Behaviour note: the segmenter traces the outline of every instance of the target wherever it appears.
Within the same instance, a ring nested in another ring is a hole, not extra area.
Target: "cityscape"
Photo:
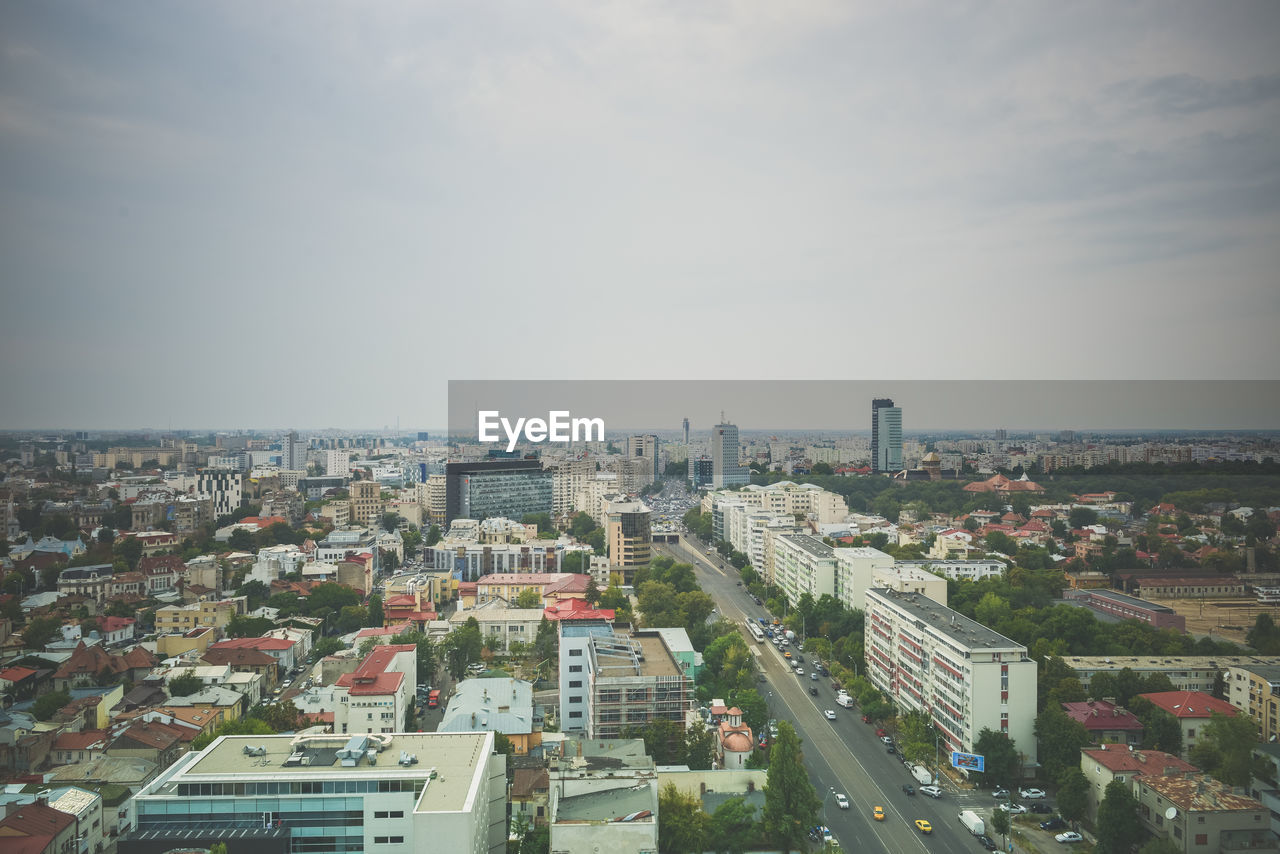
[[[441,432],[41,431],[0,435],[3,576],[0,580],[0,772],[8,779],[0,833],[35,851],[337,851],[346,850],[677,851],[778,849],[956,850],[1007,846],[1171,844],[1202,836],[1225,849],[1274,850],[1279,809],[1280,571],[1276,557],[1280,488],[1276,433],[1260,431],[912,431],[910,409],[876,396],[860,429],[773,433],[723,420],[703,426],[683,417],[667,431],[545,441],[452,441]]]
[[[1236,854],[1280,851],[1280,7],[1273,1],[947,5],[907,2],[474,3],[434,0],[179,3],[8,0],[0,10],[0,649],[0,854]]]

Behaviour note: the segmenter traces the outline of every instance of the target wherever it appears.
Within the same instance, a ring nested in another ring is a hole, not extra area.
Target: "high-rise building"
[[[633,458],[643,458],[647,464],[647,471],[651,472],[648,483],[654,483],[659,477],[658,462],[658,441],[656,435],[649,434],[628,437],[627,455]]]
[[[536,460],[488,460],[474,463],[447,463],[446,468],[446,521],[451,522],[455,518],[483,519],[498,516],[519,520],[528,514],[553,513],[553,473]]]
[[[895,406],[893,400],[885,398],[872,400],[872,431],[871,450],[873,472],[882,473],[902,471],[903,466],[902,437],[902,409]]]
[[[714,465],[713,460],[706,458],[695,459],[691,457],[688,460],[688,479],[693,489],[701,489],[712,485],[714,473]]]
[[[617,500],[609,502],[606,509],[608,553],[611,566],[640,566],[649,564],[651,548],[650,508],[638,501]]]
[[[349,485],[350,522],[357,525],[368,525],[377,522],[383,511],[383,507],[380,484],[375,481],[355,481]]]
[[[712,451],[713,473],[712,486],[716,489],[744,485],[750,483],[749,470],[740,464],[739,432],[736,425],[727,423],[716,424],[712,431]]]
[[[689,442],[690,424],[689,420],[686,416],[683,420],[683,443],[687,446]]]

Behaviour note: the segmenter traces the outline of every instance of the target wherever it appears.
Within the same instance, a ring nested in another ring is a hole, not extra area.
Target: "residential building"
[[[1183,756],[1189,755],[1191,749],[1203,735],[1204,728],[1214,713],[1233,717],[1239,713],[1237,709],[1229,703],[1202,692],[1192,691],[1172,691],[1168,692],[1145,693],[1139,695],[1177,719],[1182,729],[1183,745]]]
[[[635,459],[641,459],[645,460],[647,483],[643,484],[641,488],[657,481],[660,476],[658,461],[659,457],[657,436],[652,434],[628,436],[626,456]]]
[[[714,461],[708,457],[695,458],[691,456],[687,461],[687,478],[693,491],[711,487],[714,481]]]
[[[484,576],[477,580],[476,597],[477,604],[483,604],[497,597],[509,603],[514,603],[521,593],[529,589],[536,590],[540,597],[557,596],[585,596],[589,576],[576,573],[499,573]]]
[[[474,539],[460,539],[451,536],[424,550],[424,562],[427,567],[451,572],[462,581],[474,581],[489,574],[518,573],[555,573],[561,564],[567,543],[551,540],[535,540],[525,543],[483,544]]]
[[[51,806],[46,796],[33,803],[13,805],[7,815],[0,819],[0,849],[21,854],[78,854],[83,850],[77,847],[77,821],[75,816]]]
[[[472,678],[458,682],[436,732],[464,732],[485,731],[502,732],[512,743],[516,755],[525,755],[542,744],[542,718],[533,701],[532,683],[512,678]]]
[[[896,565],[914,567],[939,574],[950,580],[966,580],[975,581],[990,577],[1002,577],[1005,571],[1006,563],[995,559],[953,560],[944,560],[897,561]]]
[[[325,450],[324,455],[324,471],[326,475],[345,477],[349,476],[351,470],[350,453],[345,450]]]
[[[551,513],[553,509],[553,473],[544,470],[538,461],[513,459],[467,463],[463,462],[447,463],[445,468],[446,488],[446,523],[457,517],[482,519],[492,516],[501,516],[518,519],[530,514]]]
[[[836,563],[836,598],[849,609],[865,610],[865,593],[872,588],[883,588],[903,593],[912,592],[919,593],[943,605],[947,605],[947,580],[931,573],[914,567],[897,564],[892,556],[871,547],[834,548]]]
[[[616,854],[651,854],[658,851],[658,794],[656,770],[640,739],[614,739],[586,740],[571,735],[561,742],[561,752],[552,755],[549,771],[550,785],[550,848],[552,852],[607,851]]]
[[[109,592],[114,568],[110,563],[90,566],[70,567],[62,570],[58,575],[57,586],[58,593],[68,596],[82,596],[100,604],[105,603]]]
[[[1205,854],[1238,850],[1277,852],[1280,846],[1269,824],[1269,811],[1257,800],[1237,792],[1227,785],[1205,774],[1189,772],[1181,775],[1170,774],[1162,776],[1144,775],[1138,778],[1135,785],[1138,802],[1138,816],[1143,828],[1156,838],[1167,841],[1186,854]]]
[[[221,630],[226,627],[234,616],[244,616],[247,612],[247,597],[240,596],[222,600],[203,601],[187,605],[172,605],[156,609],[155,626],[157,633],[185,633],[194,628],[201,627],[209,627]]]
[[[773,576],[772,582],[780,587],[790,603],[797,602],[806,592],[816,601],[824,595],[836,596],[836,570],[837,560],[834,549],[815,537],[805,534],[782,534],[774,538]]]
[[[606,508],[606,533],[610,565],[618,567],[632,567],[648,565],[651,557],[650,509],[640,501],[614,500],[608,502]]]
[[[885,398],[872,400],[872,431],[871,446],[872,468],[875,473],[890,473],[899,471],[903,469],[902,412],[901,407],[896,407],[892,399]]]
[[[1178,690],[1212,693],[1218,676],[1232,667],[1280,665],[1280,656],[1167,656],[1145,655],[1141,656],[1064,656],[1063,661],[1076,672],[1083,687],[1088,690],[1093,675],[1100,672],[1118,673],[1123,669],[1128,669],[1144,679],[1154,673],[1164,673]]]
[[[1060,705],[1069,717],[1083,725],[1095,744],[1116,744],[1135,747],[1141,744],[1144,728],[1142,724],[1135,715],[1114,703],[1104,699],[1079,702],[1065,702]]]
[[[1097,747],[1082,749],[1080,768],[1088,783],[1088,803],[1087,814],[1090,822],[1096,821],[1098,808],[1105,795],[1106,788],[1114,780],[1130,783],[1136,797],[1136,779],[1142,776],[1162,776],[1168,773],[1180,774],[1200,770],[1177,756],[1159,751],[1138,749],[1124,744],[1103,744]]]
[[[406,727],[409,707],[416,694],[417,648],[415,644],[384,644],[376,646],[353,672],[340,676],[333,687],[337,697],[337,706],[334,710],[334,733],[394,733]]]
[[[1262,740],[1269,742],[1280,741],[1280,712],[1276,706],[1280,701],[1280,665],[1245,664],[1228,666],[1225,671],[1226,697],[1233,707],[1250,716],[1259,726]]]
[[[235,512],[242,505],[243,477],[242,472],[207,468],[198,470],[196,482],[196,492],[199,496],[212,499],[212,510],[214,519]]]
[[[185,755],[128,801],[130,832],[119,841],[119,854],[146,854],[225,842],[234,851],[373,851],[400,854],[425,850],[498,853],[506,850],[505,755],[493,753],[494,733],[428,733],[239,736],[219,737],[202,752]]]
[[[662,635],[654,630],[639,630],[629,634],[588,634],[585,646],[561,647],[562,675],[568,666],[570,676],[581,676],[567,680],[570,689],[585,687],[585,695],[575,690],[561,696],[561,731],[585,731],[589,738],[616,738],[626,727],[643,725],[657,718],[684,723],[694,701],[693,681],[668,647]],[[561,637],[575,628],[576,623],[561,623]],[[577,681],[585,681],[585,686],[574,686]]]
[[[712,473],[712,487],[716,489],[745,485],[750,482],[749,469],[740,463],[739,431],[737,426],[726,422],[715,425],[712,430],[711,441]]]
[[[1037,703],[1037,667],[1024,646],[920,594],[872,588],[865,593],[865,644],[868,674],[873,684],[906,711],[922,711],[930,717],[945,743],[942,750],[972,753],[981,729],[1004,733],[1013,741],[1027,768],[1035,766],[1037,745],[1033,729]]]
[[[477,619],[485,645],[496,652],[509,650],[513,641],[531,645],[536,639],[538,627],[544,615],[544,608],[519,608],[507,607],[505,601],[496,598],[474,608],[457,610],[448,617],[452,628],[462,627],[471,617]]]
[[[365,481],[353,481],[349,487],[350,520],[353,525],[365,526],[377,524],[383,512],[383,503],[381,499],[381,485],[376,481],[369,480]]]

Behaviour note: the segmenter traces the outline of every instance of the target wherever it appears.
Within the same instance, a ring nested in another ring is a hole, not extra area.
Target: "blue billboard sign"
[[[979,755],[956,752],[952,752],[951,757],[951,763],[955,768],[968,771],[983,772],[985,765],[985,759],[983,755]]]

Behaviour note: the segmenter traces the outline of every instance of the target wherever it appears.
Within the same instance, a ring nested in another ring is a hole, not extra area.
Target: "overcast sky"
[[[442,427],[448,379],[569,378],[955,378],[1280,378],[1280,6],[1274,2],[1001,4],[642,2],[346,3],[14,2],[0,3],[0,280],[4,283],[0,427]]]

